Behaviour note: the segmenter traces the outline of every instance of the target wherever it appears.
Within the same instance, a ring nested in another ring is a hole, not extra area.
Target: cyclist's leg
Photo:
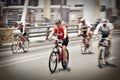
[[[67,47],[69,40],[67,37],[63,42],[62,46],[63,56],[63,61],[66,61],[67,59],[66,47]]]

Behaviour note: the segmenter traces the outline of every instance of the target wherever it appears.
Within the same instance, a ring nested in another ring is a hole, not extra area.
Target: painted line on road
[[[0,65],[0,69],[2,67],[6,67],[12,65],[25,62],[34,60],[41,59],[49,56],[44,55],[46,56],[42,56],[33,58],[20,61],[10,63],[2,65]]]

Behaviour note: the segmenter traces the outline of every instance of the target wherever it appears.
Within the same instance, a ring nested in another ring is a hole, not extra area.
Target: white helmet
[[[108,20],[105,18],[100,21],[105,22]]]
[[[22,22],[20,21],[18,21],[17,24],[22,24]]]
[[[85,20],[85,18],[81,18],[80,20],[81,22]]]

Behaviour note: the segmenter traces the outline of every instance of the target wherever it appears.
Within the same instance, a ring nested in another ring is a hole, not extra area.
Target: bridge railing
[[[53,28],[54,25],[46,25],[46,26],[32,27],[26,27],[26,30],[29,38],[40,37],[46,36],[45,37],[47,38],[49,34],[50,33],[52,28]],[[68,34],[77,33],[78,29],[78,25],[67,25],[67,28]]]

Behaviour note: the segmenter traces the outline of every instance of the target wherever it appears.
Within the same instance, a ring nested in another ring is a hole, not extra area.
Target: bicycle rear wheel
[[[53,51],[52,51],[49,57],[49,69],[51,73],[54,73],[57,67],[57,53],[56,53]]]
[[[15,54],[17,53],[20,47],[19,46],[19,42],[16,38],[12,43],[12,53]]]
[[[62,60],[62,65],[63,69],[66,69],[68,65],[69,61],[69,54],[68,49],[66,49],[67,59],[66,64],[63,63],[63,57]]]

